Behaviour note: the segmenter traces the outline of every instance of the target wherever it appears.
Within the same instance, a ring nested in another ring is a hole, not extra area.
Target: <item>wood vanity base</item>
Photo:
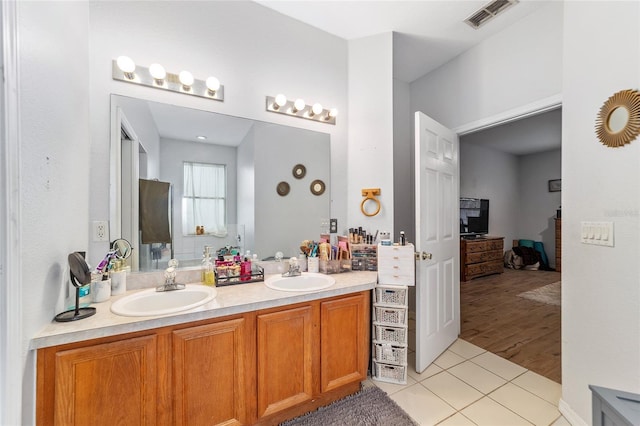
[[[37,424],[58,425],[101,425],[128,424],[153,425],[274,425],[325,405],[359,390],[361,381],[366,379],[369,351],[370,291],[355,293],[275,308],[39,349],[37,356]]]

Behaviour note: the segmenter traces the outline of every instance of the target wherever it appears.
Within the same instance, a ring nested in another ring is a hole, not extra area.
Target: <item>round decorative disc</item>
[[[323,194],[325,190],[325,185],[323,181],[319,179],[317,179],[312,182],[310,186],[310,190],[313,194],[317,196]]]
[[[278,194],[281,196],[285,196],[289,193],[290,189],[290,185],[286,182],[284,181],[280,181],[282,182],[279,182],[276,189]]]
[[[292,172],[293,176],[298,179],[302,179],[306,174],[306,168],[303,164],[298,164],[293,168]]]

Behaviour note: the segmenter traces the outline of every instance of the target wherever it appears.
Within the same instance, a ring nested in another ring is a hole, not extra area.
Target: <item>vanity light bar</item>
[[[167,73],[162,66],[158,64],[153,64],[148,68],[136,65],[128,57],[120,57],[112,62],[112,79],[140,85],[196,96],[219,101],[224,101],[224,88],[215,77],[209,77],[206,81],[202,80],[194,79],[191,73],[187,71],[182,71],[178,74]]]
[[[266,110],[270,112],[278,113],[296,117],[334,125],[336,125],[337,109],[325,109],[320,104],[306,105],[301,99],[293,100],[289,100],[283,95],[280,94],[274,97],[272,96],[266,96]]]

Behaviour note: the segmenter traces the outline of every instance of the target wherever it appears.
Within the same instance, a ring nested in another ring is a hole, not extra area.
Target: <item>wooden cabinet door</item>
[[[368,291],[356,295],[323,302],[321,304],[321,392],[327,392],[349,383],[358,382],[366,379],[369,354],[369,337],[370,295]]]
[[[157,359],[156,355],[157,345],[156,336],[145,336],[57,352],[55,356],[54,425],[88,425],[95,426],[132,425],[154,425],[156,421]]]
[[[314,392],[313,371],[317,367],[314,352],[314,342],[318,341],[316,311],[312,305],[274,312],[258,314],[257,319],[257,372],[258,418],[262,418],[302,403],[312,400]]]
[[[238,425],[247,424],[247,397],[246,390],[249,385],[247,376],[250,372],[251,365],[246,358],[250,352],[247,343],[247,321],[243,318],[230,320],[173,331],[173,366],[174,416],[176,425]]]

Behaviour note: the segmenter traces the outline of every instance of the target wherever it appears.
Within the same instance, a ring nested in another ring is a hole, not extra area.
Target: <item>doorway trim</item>
[[[2,25],[2,63],[4,78],[2,93],[2,130],[4,141],[0,147],[2,151],[0,169],[2,176],[2,185],[0,195],[4,206],[0,214],[0,235],[3,235],[0,250],[0,298],[1,302],[0,331],[0,373],[4,379],[0,391],[0,424],[22,424],[22,391],[22,387],[23,361],[22,356],[24,345],[22,338],[23,324],[21,263],[20,259],[21,247],[19,236],[20,232],[20,116],[19,77],[17,4],[13,1],[4,1],[0,6]]]
[[[459,136],[462,136],[482,130],[501,125],[514,121],[543,113],[558,108],[562,106],[562,94],[561,93],[532,102],[503,112],[498,114],[481,119],[465,124],[453,129]]]

